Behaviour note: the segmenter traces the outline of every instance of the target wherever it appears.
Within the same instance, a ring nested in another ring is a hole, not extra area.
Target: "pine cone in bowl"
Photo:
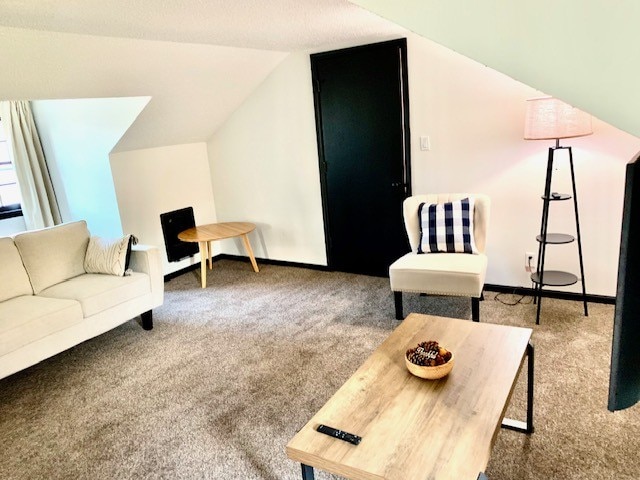
[[[453,354],[449,351],[439,345],[437,341],[432,340],[419,343],[415,348],[411,348],[406,351],[405,360],[408,369],[412,374],[422,378],[431,379],[438,379],[447,375],[453,367]]]

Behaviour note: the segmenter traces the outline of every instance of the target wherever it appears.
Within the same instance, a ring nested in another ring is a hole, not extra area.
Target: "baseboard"
[[[330,271],[327,266],[320,265],[286,261],[260,258],[256,257],[256,261],[258,265],[262,264],[267,265],[273,265],[309,269],[323,271]],[[163,277],[165,282],[189,272],[200,268],[200,262],[168,274]],[[212,257],[214,263],[220,260],[249,261],[248,257],[240,255],[223,254],[219,254]]]
[[[196,270],[200,268],[200,264],[198,263],[186,267],[171,273],[164,275],[164,282],[167,282],[182,275],[194,270]]]
[[[273,265],[309,269],[323,271],[331,271],[328,266],[278,260],[260,258],[256,258],[257,264]],[[533,296],[535,292],[534,288],[508,286],[492,284],[485,284],[484,289],[488,291],[503,293],[509,293],[519,295]],[[544,289],[542,291],[542,297],[576,301],[582,301],[582,295],[578,293]],[[586,297],[588,303],[615,304],[616,297],[610,296],[605,296],[601,295],[587,294]],[[181,275],[200,268],[200,264],[198,263],[169,274],[164,276],[164,281],[166,282]],[[213,257],[213,263],[222,260],[249,261],[248,257],[240,255],[223,254],[219,254]]]
[[[489,284],[485,284],[484,289],[488,291],[503,293],[507,293],[519,295],[534,296],[535,294],[535,289],[524,287],[517,287]],[[576,301],[582,301],[584,297],[580,293],[543,289],[541,295],[542,297]],[[587,294],[586,296],[587,302],[592,303],[611,304],[615,304],[616,297],[599,295]]]
[[[323,271],[330,271],[328,267],[323,265],[311,264],[278,260],[258,258],[256,256],[256,261],[258,265],[262,264],[301,268]],[[249,261],[248,257],[240,255],[220,254],[216,256],[217,261],[222,259],[242,261]]]

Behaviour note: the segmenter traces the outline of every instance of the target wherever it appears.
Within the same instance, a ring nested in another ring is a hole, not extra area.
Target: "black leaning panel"
[[[184,242],[178,239],[178,234],[183,231],[190,228],[195,227],[194,211],[192,207],[185,208],[161,214],[160,218],[163,234],[166,251],[169,262],[176,262],[185,258],[190,257],[199,252],[198,244],[194,242]]]
[[[608,409],[612,411],[627,408],[640,401],[640,309],[640,248],[640,155],[635,160],[627,165],[620,251],[614,325]]]

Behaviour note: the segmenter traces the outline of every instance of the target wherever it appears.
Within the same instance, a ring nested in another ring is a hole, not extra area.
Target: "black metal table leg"
[[[303,464],[301,464],[302,472],[302,479],[305,480],[314,480],[314,471],[313,467]]]
[[[534,432],[533,417],[534,385],[534,345],[530,342],[528,343],[526,352],[528,361],[527,370],[528,377],[527,388],[527,405],[526,422],[505,418],[502,423],[502,428],[513,430],[523,433],[530,434]]]
[[[527,346],[528,366],[527,400],[527,429],[526,433],[533,433],[534,429],[533,422],[533,413],[534,391],[534,346],[530,341]]]

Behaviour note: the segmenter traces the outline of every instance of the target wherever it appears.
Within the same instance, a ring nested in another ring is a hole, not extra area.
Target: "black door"
[[[386,276],[390,264],[409,250],[402,217],[402,201],[410,192],[409,165],[409,118],[406,61],[406,39],[312,55],[311,61],[315,103],[328,263],[330,268],[341,271]]]

